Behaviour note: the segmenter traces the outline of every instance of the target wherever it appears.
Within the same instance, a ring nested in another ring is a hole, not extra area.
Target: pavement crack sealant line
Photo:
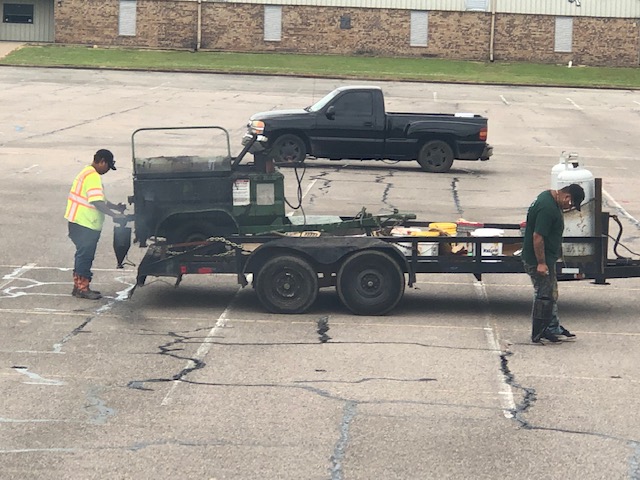
[[[92,322],[92,321],[110,310],[117,302],[124,301],[128,298],[129,292],[135,286],[129,286],[128,288],[117,293],[117,297],[97,309],[94,314],[85,319],[85,321],[75,328],[60,341],[60,342],[53,345],[53,353],[62,353],[62,349],[66,343],[67,343],[76,336],[81,333],[88,333],[84,328]]]
[[[464,211],[460,203],[459,194],[457,186],[458,186],[459,180],[456,176],[452,179],[451,186],[454,204],[456,209],[459,216],[463,216]]]
[[[512,409],[511,408],[512,417],[519,423],[522,428],[529,429],[533,428],[528,421],[524,419],[523,415],[535,402],[537,398],[535,389],[523,386],[516,382],[514,376],[510,370],[508,364],[508,357],[513,354],[510,352],[504,352],[500,354],[500,363],[502,372],[506,382],[509,386],[523,392],[523,400]]]
[[[331,456],[331,466],[330,470],[331,476],[331,480],[343,480],[343,462],[349,442],[349,432],[351,423],[355,417],[357,412],[357,403],[353,401],[347,401],[344,406],[342,420],[340,426],[340,437],[334,448],[333,454]]]
[[[159,354],[168,356],[178,360],[183,360],[187,361],[187,366],[182,369],[171,377],[161,378],[153,378],[141,380],[132,380],[126,385],[130,388],[141,390],[154,390],[145,386],[145,383],[158,383],[178,381],[183,380],[185,376],[194,371],[204,368],[207,364],[202,360],[195,357],[179,355],[178,353],[185,349],[180,345],[190,344],[192,340],[203,338],[194,336],[182,335],[175,332],[169,332],[166,334],[175,339],[158,346]]]
[[[625,438],[602,433],[561,428],[554,428],[535,425],[524,418],[524,414],[535,404],[537,397],[535,389],[523,386],[518,383],[508,366],[508,358],[512,353],[506,352],[501,355],[501,367],[506,381],[512,388],[520,390],[524,392],[523,399],[512,411],[512,417],[523,429],[530,430],[544,431],[579,435],[583,435],[626,443],[631,450],[631,454],[628,460],[629,466],[629,479],[634,480],[640,480],[640,443],[638,440]]]
[[[389,202],[389,193],[394,186],[393,182],[386,180],[393,177],[394,172],[390,171],[385,174],[376,175],[375,179],[375,183],[384,185],[384,190],[382,194],[381,203],[391,209],[395,209],[395,206]]]

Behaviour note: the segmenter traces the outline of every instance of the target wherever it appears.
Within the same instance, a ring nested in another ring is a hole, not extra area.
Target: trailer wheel
[[[424,171],[435,173],[444,173],[449,171],[453,163],[454,157],[452,148],[445,142],[441,140],[432,140],[424,144],[419,151],[418,162]]]
[[[275,164],[278,165],[295,165],[300,164],[306,159],[306,146],[304,141],[299,137],[292,134],[284,134],[276,139],[271,149],[271,154]]]
[[[278,255],[267,261],[257,273],[255,284],[256,292],[260,301],[266,309],[273,313],[283,313],[288,314],[303,313],[315,302],[318,292],[318,277],[312,266],[305,260],[299,257],[290,255]]]
[[[336,288],[342,303],[352,312],[359,315],[384,315],[396,306],[402,297],[405,289],[405,283],[404,274],[398,263],[389,255],[380,251],[371,250],[358,252],[348,258],[338,271]]]

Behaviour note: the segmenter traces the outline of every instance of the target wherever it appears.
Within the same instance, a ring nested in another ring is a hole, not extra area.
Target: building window
[[[264,5],[264,41],[281,41],[282,29],[282,6],[274,6]]]
[[[26,4],[4,4],[3,9],[3,23],[28,24],[33,24],[34,20],[34,5]]]
[[[411,11],[410,22],[410,46],[427,46],[428,36],[428,12],[424,11]]]
[[[350,29],[352,28],[351,23],[351,16],[349,15],[342,15],[340,18],[340,29]]]
[[[573,22],[573,17],[556,17],[555,28],[555,39],[554,52],[563,53],[568,53],[572,52]]]
[[[465,0],[465,9],[468,11],[487,11],[488,9],[488,0]]]
[[[119,5],[119,35],[124,36],[136,36],[136,21],[137,0],[120,0]]]

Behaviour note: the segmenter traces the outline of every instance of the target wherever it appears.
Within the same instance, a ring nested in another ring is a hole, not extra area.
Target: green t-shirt
[[[562,212],[553,197],[550,191],[543,191],[536,199],[529,208],[527,216],[524,238],[522,254],[523,261],[530,265],[537,265],[537,261],[534,250],[533,241],[533,236],[534,232],[540,234],[544,239],[545,253],[545,260],[551,270],[561,254],[562,244],[562,236],[564,228],[564,221]]]

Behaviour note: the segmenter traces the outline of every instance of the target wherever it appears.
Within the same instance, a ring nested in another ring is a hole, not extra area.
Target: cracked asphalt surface
[[[113,150],[119,169],[103,178],[110,200],[118,202],[131,195],[130,134],[139,127],[219,124],[229,129],[236,148],[248,117],[256,111],[309,105],[341,82],[331,80],[1,67],[0,72],[0,145],[2,214],[0,221],[0,479],[166,478],[207,479],[477,479],[488,478],[640,479],[640,330],[637,303],[640,279],[618,279],[603,287],[580,281],[560,284],[560,312],[563,324],[578,334],[577,341],[541,346],[528,343],[531,288],[525,275],[486,275],[478,282],[470,275],[422,275],[390,316],[369,318],[350,315],[340,304],[334,289],[322,289],[316,304],[304,315],[286,316],[264,313],[251,288],[239,289],[233,277],[187,276],[178,289],[164,281],[150,281],[127,301],[136,267],[118,270],[111,248],[111,226],[107,221],[96,259],[94,284],[106,297],[95,303],[70,296],[73,249],[62,216],[70,180],[99,147]],[[494,156],[489,162],[455,162],[450,174],[425,174],[413,163],[309,161],[302,187],[306,214],[356,214],[363,205],[374,214],[398,208],[432,221],[520,222],[536,193],[549,187],[550,171],[562,151],[576,151],[593,174],[603,178],[606,208],[622,219],[624,245],[640,253],[637,133],[640,92],[396,83],[382,83],[390,111],[470,111],[487,115]],[[295,171],[285,167],[287,198],[296,199]],[[143,251],[133,246],[128,259],[135,265]]]

